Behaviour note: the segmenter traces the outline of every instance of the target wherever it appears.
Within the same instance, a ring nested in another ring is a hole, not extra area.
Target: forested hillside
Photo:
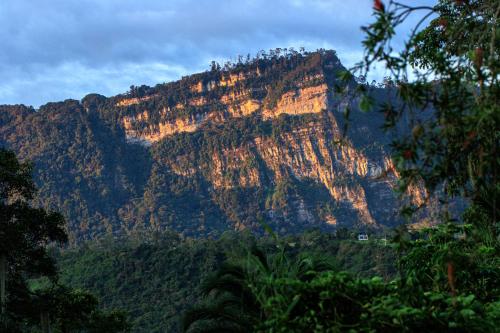
[[[401,205],[393,191],[397,174],[388,153],[390,136],[379,133],[384,119],[376,114],[363,114],[357,106],[364,104],[338,93],[338,77],[345,70],[333,51],[302,52],[278,50],[222,67],[214,63],[209,71],[153,87],[132,87],[128,93],[108,98],[95,94],[88,95],[80,101],[72,100],[44,105],[38,110],[22,106],[0,106],[0,145],[16,151],[20,158],[34,162],[35,180],[40,189],[36,201],[45,207],[61,211],[68,221],[71,240],[88,239],[107,233],[126,234],[134,230],[174,230],[185,235],[217,235],[226,230],[261,230],[263,220],[279,233],[291,233],[314,227],[329,229],[345,226],[363,229],[397,225],[401,221],[397,215]],[[394,98],[390,88],[372,87],[372,99]],[[417,204],[422,202],[424,193],[417,185],[409,189],[410,201]],[[347,135],[343,135],[347,124],[345,116],[349,114],[350,126]],[[353,88],[358,84],[353,78],[348,85]]]

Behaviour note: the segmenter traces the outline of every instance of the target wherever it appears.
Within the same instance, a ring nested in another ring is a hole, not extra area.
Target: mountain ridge
[[[211,70],[153,87],[132,87],[128,93],[107,98],[97,94],[89,94],[80,101],[72,100],[45,104],[38,110],[21,106],[0,106],[0,145],[15,150],[21,158],[33,160],[35,165],[35,179],[40,190],[36,200],[44,207],[62,211],[68,220],[68,228],[74,241],[96,237],[108,233],[127,233],[141,228],[157,230],[171,229],[186,235],[216,235],[228,229],[261,230],[263,220],[280,233],[290,233],[313,227],[327,229],[345,226],[361,228],[391,226],[401,223],[397,213],[401,203],[393,192],[397,176],[388,153],[390,137],[380,134],[381,118],[374,114],[361,114],[356,105],[336,93],[337,74],[344,69],[333,50],[266,56],[222,68],[214,63]],[[348,136],[343,136],[345,106],[353,108]],[[410,191],[416,201],[423,200],[422,190],[415,188]],[[383,98],[388,93],[379,88],[377,99]]]

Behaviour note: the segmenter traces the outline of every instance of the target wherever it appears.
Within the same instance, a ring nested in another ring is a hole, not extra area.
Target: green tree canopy
[[[386,79],[398,98],[373,107],[385,115],[385,129],[405,128],[393,145],[395,149],[394,160],[401,177],[401,190],[406,190],[409,185],[424,183],[429,193],[440,192],[449,197],[458,196],[468,198],[490,216],[492,222],[496,222],[498,215],[498,195],[500,191],[497,175],[500,165],[498,150],[500,139],[499,123],[500,119],[500,86],[499,81],[500,59],[500,3],[495,0],[439,0],[435,6],[413,4],[407,5],[397,1],[391,1],[385,6],[382,1],[374,1],[375,22],[363,28],[366,37],[363,43],[365,50],[364,60],[354,68],[358,74],[366,76],[375,64],[385,66],[389,75]],[[400,26],[414,16],[418,22],[401,48],[397,48],[394,40]],[[361,86],[358,91],[365,95],[366,87]]]
[[[60,214],[46,211],[42,209],[31,207],[30,202],[35,192],[35,188],[31,176],[31,166],[27,163],[20,163],[14,153],[0,148],[0,260],[2,312],[2,320],[7,320],[8,316],[18,315],[8,311],[8,304],[18,309],[23,308],[17,303],[25,300],[28,293],[24,282],[27,278],[41,276],[56,277],[56,271],[54,263],[45,250],[45,246],[51,242],[66,242],[66,235],[64,229],[64,219]]]
[[[98,303],[95,297],[85,292],[68,289],[58,284],[58,273],[54,261],[47,251],[47,245],[55,242],[61,244],[67,241],[64,218],[60,214],[31,206],[31,201],[36,191],[31,175],[32,169],[30,163],[20,163],[13,152],[2,148],[0,152],[0,258],[1,316],[0,332],[13,332],[30,331],[37,326],[47,333],[52,328],[63,333],[74,331],[85,332],[120,332],[128,330],[128,324],[123,312],[103,312],[98,309]],[[34,279],[45,281],[40,288],[32,288]]]

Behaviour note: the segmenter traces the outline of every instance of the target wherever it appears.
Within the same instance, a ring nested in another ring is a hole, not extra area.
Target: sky
[[[361,60],[363,35],[360,27],[371,22],[373,0],[0,0],[0,104],[24,104],[36,107],[51,101],[61,101],[69,98],[80,99],[89,93],[98,93],[108,96],[126,92],[131,85],[153,85],[178,79],[185,75],[207,70],[212,59],[222,63],[227,60],[235,60],[238,55],[254,55],[260,50],[290,47],[312,51],[319,48],[334,49],[345,66],[349,67]],[[383,78],[383,68],[378,68],[374,78]]]

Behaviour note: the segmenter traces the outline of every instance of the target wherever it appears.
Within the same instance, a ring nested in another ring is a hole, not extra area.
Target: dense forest
[[[284,247],[291,258],[307,253],[328,255],[330,264],[337,269],[348,271],[360,277],[384,276],[387,280],[395,275],[393,248],[383,241],[374,237],[367,242],[358,242],[355,233],[346,231],[337,236],[319,231],[311,231],[298,236],[291,236],[275,241],[272,237],[257,238],[249,233],[226,232],[218,240],[202,239],[180,239],[178,235],[165,233],[147,234],[140,234],[124,239],[109,238],[98,241],[90,241],[75,249],[55,252],[61,275],[61,282],[69,286],[90,291],[98,297],[104,308],[120,308],[128,314],[134,332],[181,332],[181,321],[183,313],[195,304],[202,300],[202,285],[204,280],[208,278],[228,260],[234,260],[246,256],[247,250],[256,247],[270,254],[277,253]]]

